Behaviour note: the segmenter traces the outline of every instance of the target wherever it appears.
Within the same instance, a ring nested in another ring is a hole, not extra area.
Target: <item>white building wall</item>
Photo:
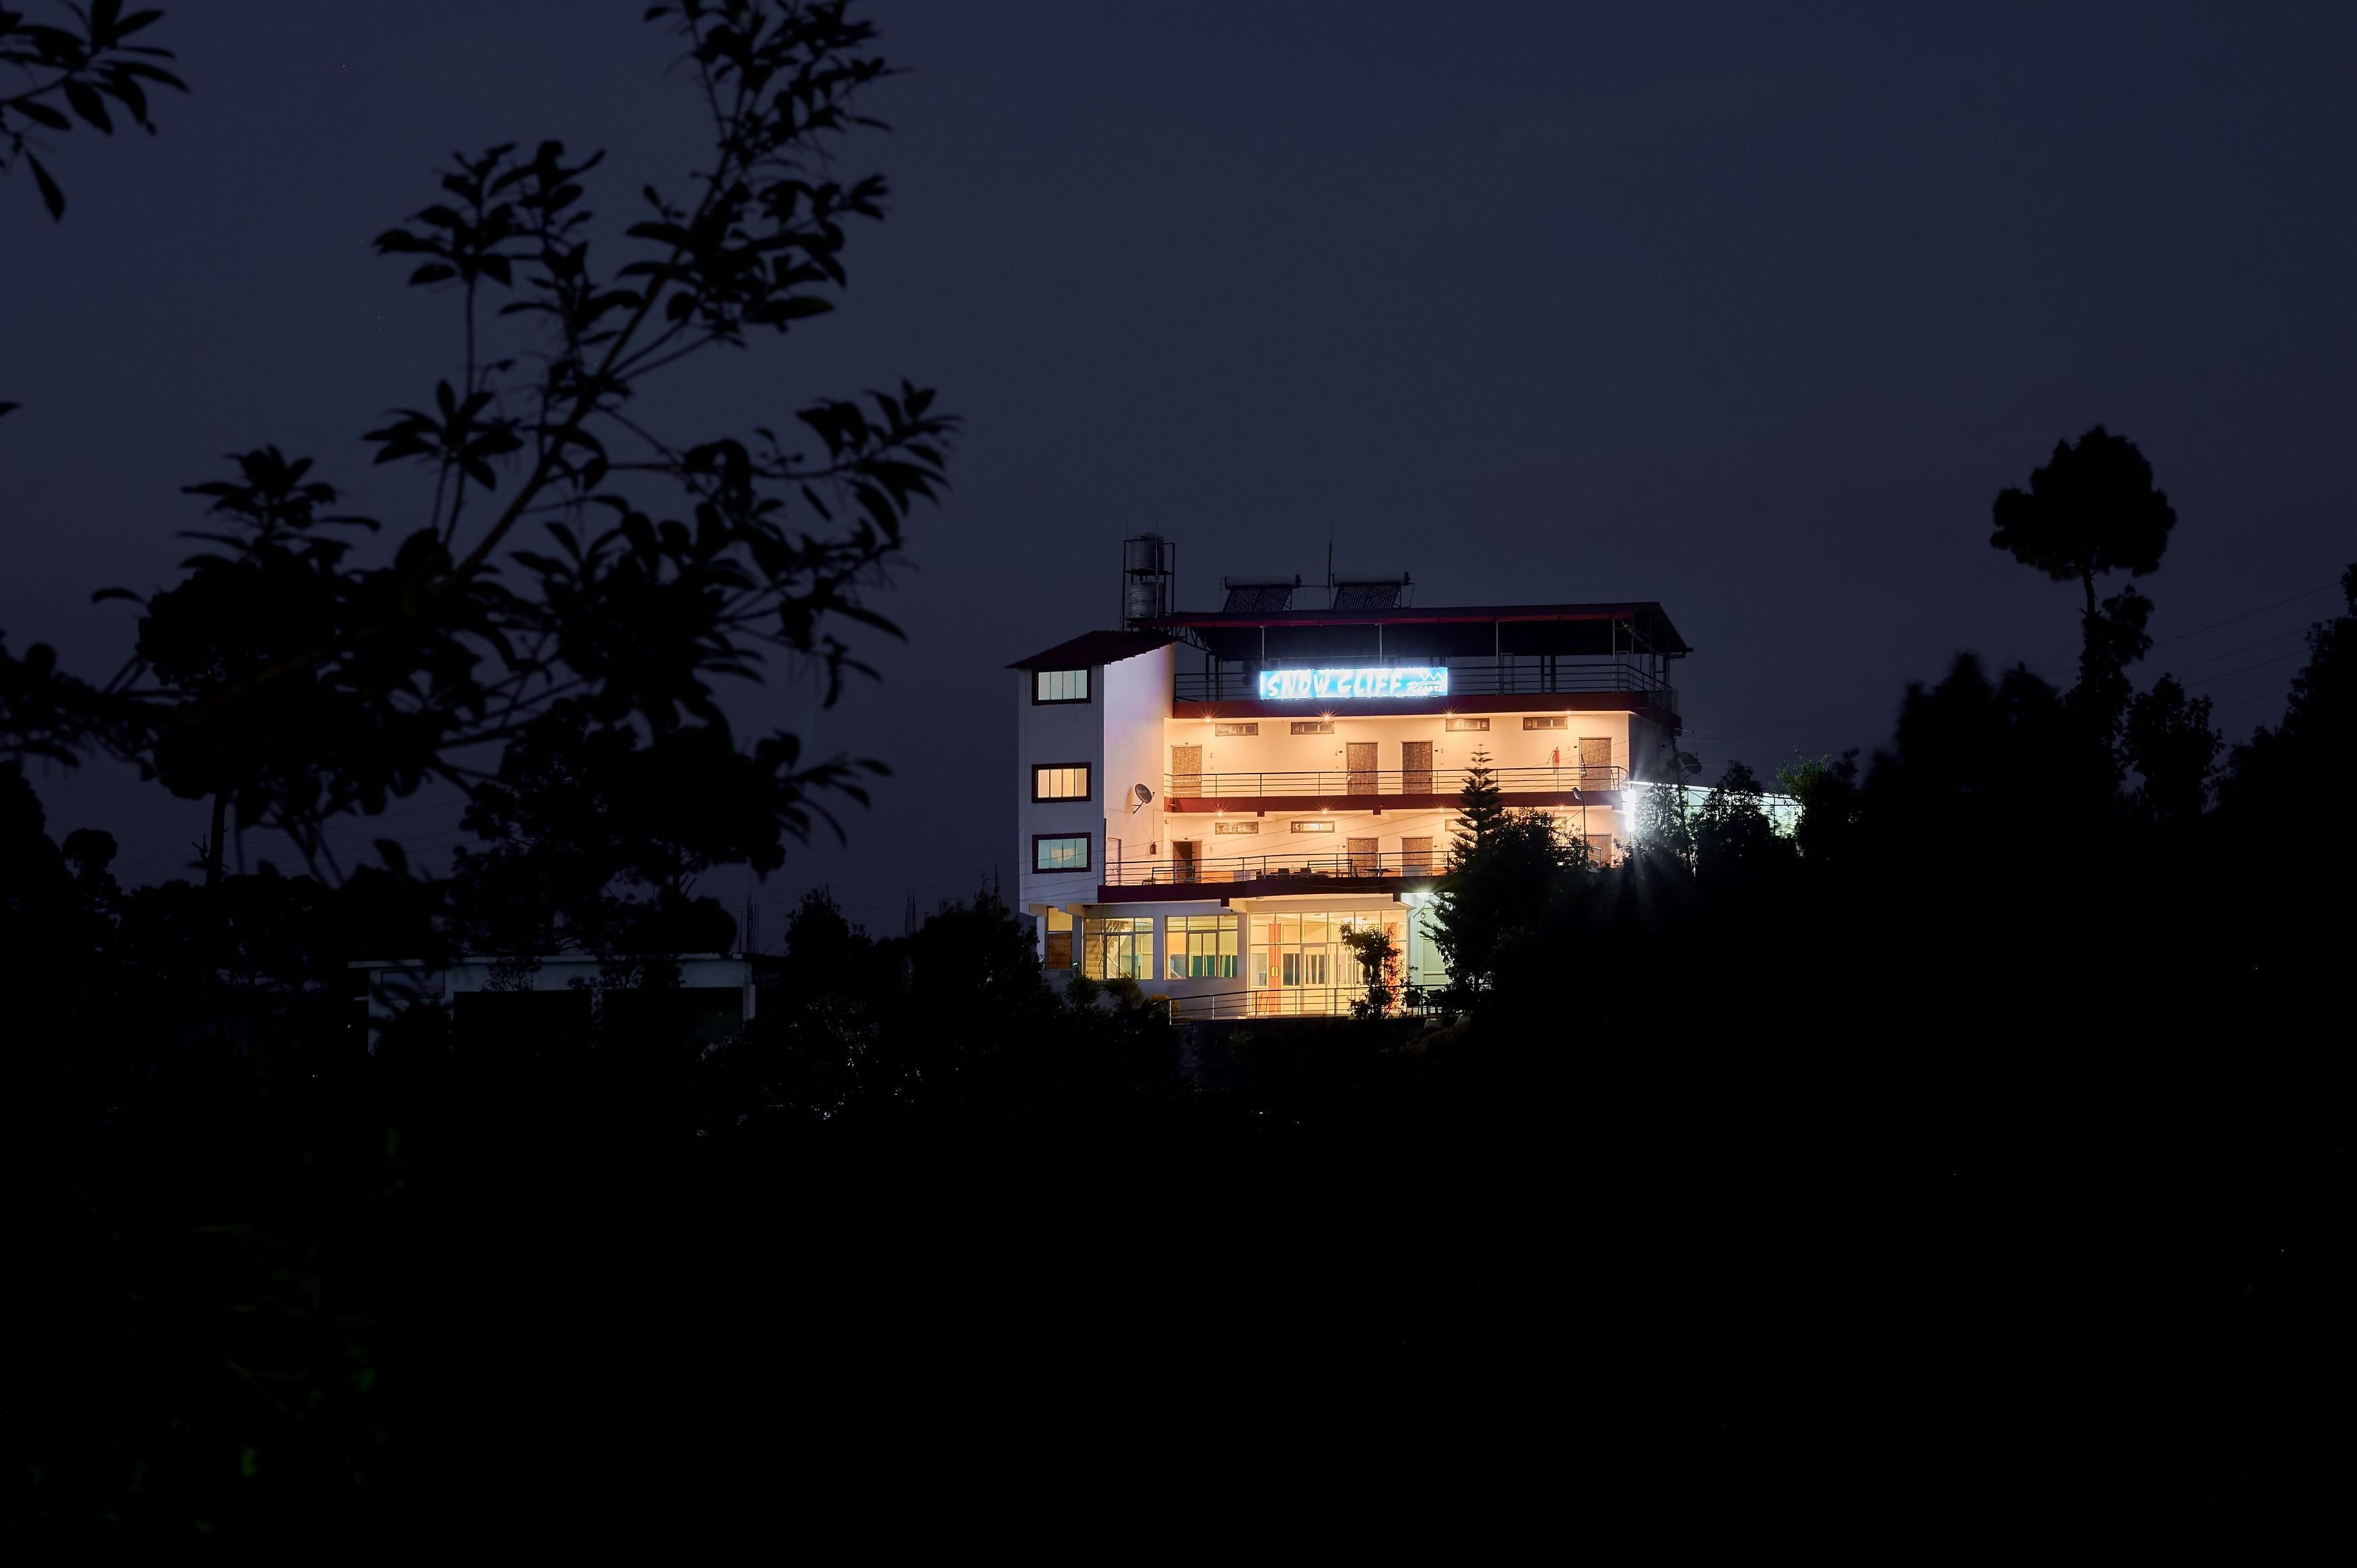
[[[1565,729],[1524,730],[1520,714],[1491,714],[1489,732],[1447,731],[1441,715],[1398,716],[1332,714],[1333,733],[1294,736],[1290,717],[1253,719],[1260,732],[1253,736],[1218,735],[1218,719],[1170,718],[1159,763],[1167,780],[1172,746],[1200,745],[1205,773],[1229,775],[1227,782],[1206,779],[1202,794],[1249,795],[1259,785],[1249,776],[1265,772],[1319,772],[1336,775],[1332,792],[1340,793],[1350,741],[1374,741],[1377,769],[1389,776],[1401,768],[1403,741],[1430,740],[1436,789],[1446,791],[1480,749],[1497,768],[1564,768],[1562,789],[1577,788],[1580,739],[1605,738],[1616,767],[1630,767],[1631,715],[1608,712],[1569,714]],[[1456,814],[1452,810],[1421,809],[1320,812],[1297,800],[1265,796],[1247,809],[1176,815],[1168,820],[1168,840],[1196,840],[1198,858],[1207,862],[1253,857],[1281,865],[1290,857],[1317,858],[1346,854],[1351,838],[1373,838],[1387,865],[1396,865],[1406,837],[1430,838],[1436,856],[1447,854]],[[1625,812],[1602,806],[1561,809],[1572,832],[1626,842],[1631,825]],[[1297,833],[1292,824],[1305,820],[1331,822],[1331,833]],[[1515,802],[1514,788],[1540,782],[1526,775],[1508,779],[1507,804]],[[1391,776],[1381,779],[1381,789],[1396,791],[1401,781]],[[1258,825],[1256,833],[1232,831],[1247,822]],[[1175,857],[1166,842],[1159,858]]]
[[[1161,738],[1170,715],[1174,663],[1172,648],[1168,645],[1103,667],[1103,736],[1105,778],[1101,840],[1109,846],[1118,841],[1120,859],[1135,861],[1169,857],[1165,822],[1165,771]],[[1151,803],[1133,811],[1132,787],[1143,782],[1155,795]],[[1106,848],[1107,864],[1114,860],[1114,850]]]
[[[1014,671],[1017,740],[1014,785],[1017,805],[1017,858],[1020,905],[1029,910],[1073,906],[1094,899],[1104,851],[1103,828],[1105,779],[1103,736],[1104,699],[1101,668],[1092,668],[1088,703],[1035,703],[1034,671]],[[1087,872],[1043,875],[1034,870],[1034,835],[1084,833],[1092,838],[1091,866]],[[1091,769],[1091,799],[1078,801],[1039,802],[1033,800],[1033,768],[1039,764],[1085,762]]]

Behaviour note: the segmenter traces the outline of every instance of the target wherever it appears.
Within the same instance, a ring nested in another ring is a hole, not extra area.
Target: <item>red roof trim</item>
[[[1097,666],[1117,662],[1158,649],[1177,639],[1168,633],[1146,630],[1126,631],[1100,630],[1086,633],[1006,666],[1010,669],[1031,670]]]
[[[1666,618],[1657,602],[1636,602],[1624,604],[1547,606],[1469,607],[1428,610],[1409,609],[1350,611],[1318,609],[1246,612],[1182,612],[1157,618],[1151,624],[1161,626],[1343,625],[1473,623],[1493,621],[1628,619],[1649,614]]]

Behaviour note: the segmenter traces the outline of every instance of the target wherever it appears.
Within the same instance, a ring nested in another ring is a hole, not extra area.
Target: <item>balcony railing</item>
[[[1217,798],[1319,798],[1405,796],[1458,796],[1464,789],[1469,771],[1457,768],[1386,769],[1339,768],[1321,770],[1210,771],[1166,775],[1166,794],[1173,800]],[[1494,768],[1491,774],[1503,793],[1620,791],[1626,784],[1626,770],[1617,765],[1573,763],[1553,766]]]
[[[1250,1018],[1303,1015],[1311,1016],[1347,1015],[1367,993],[1364,983],[1355,986],[1313,987],[1275,987],[1169,998],[1173,1017],[1181,1020]],[[1390,1016],[1431,1016],[1440,1010],[1428,1001],[1411,1006],[1400,996],[1389,1010]]]
[[[1186,861],[1162,860],[1117,862],[1107,866],[1104,886],[1185,886],[1281,880],[1394,881],[1439,876],[1448,869],[1449,854],[1445,849],[1404,852],[1279,853]]]
[[[1449,696],[1482,696],[1596,693],[1633,693],[1645,694],[1672,712],[1678,712],[1678,690],[1638,660],[1620,659],[1578,660],[1566,657],[1510,656],[1448,663]],[[1233,665],[1174,672],[1174,698],[1182,701],[1243,701],[1258,697],[1258,668]]]

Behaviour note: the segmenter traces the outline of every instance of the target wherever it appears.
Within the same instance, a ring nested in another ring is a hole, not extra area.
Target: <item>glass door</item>
[[[1404,963],[1405,946],[1405,912],[1400,906],[1359,910],[1263,912],[1249,918],[1249,972],[1258,1010],[1275,1013],[1330,1014],[1345,1012],[1363,993],[1369,979],[1344,936],[1352,929],[1378,927],[1388,930]]]

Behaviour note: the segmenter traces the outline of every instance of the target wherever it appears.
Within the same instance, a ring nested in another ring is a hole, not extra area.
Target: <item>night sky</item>
[[[865,644],[885,676],[820,717],[807,686],[774,685],[734,702],[748,728],[786,725],[895,768],[848,847],[800,855],[761,890],[772,945],[795,892],[822,876],[875,929],[1014,867],[1011,660],[1114,619],[1118,541],[1149,528],[1178,542],[1182,605],[1214,604],[1221,574],[1302,573],[1410,571],[1420,604],[1659,599],[1699,652],[1680,669],[1690,746],[1709,769],[1883,741],[1905,680],[1936,677],[1959,648],[2067,673],[2079,597],[1988,548],[1990,498],[2095,422],[2137,439],[2179,510],[2143,678],[2179,670],[2233,739],[2275,715],[2323,592],[2357,552],[2348,472],[2357,398],[2357,8],[2337,5],[1676,6],[899,3],[871,7],[904,74],[871,100],[896,132],[849,145],[844,166],[890,176],[892,220],[856,235],[845,308],[775,348],[697,365],[652,403],[671,430],[702,435],[778,423],[809,398],[915,378],[969,419],[947,508],[919,519],[911,569],[877,600],[909,640]],[[593,195],[601,215],[630,219],[644,180],[681,187],[698,153],[695,107],[637,0],[307,4],[174,5],[157,34],[196,91],[160,104],[161,136],[64,137],[52,161],[72,206],[55,226],[21,175],[0,188],[0,394],[27,405],[0,424],[0,628],[102,676],[128,651],[135,611],[87,604],[93,587],[167,585],[199,509],[178,489],[264,440],[310,455],[393,535],[410,526],[415,482],[371,466],[360,434],[457,371],[456,311],[371,252],[371,236],[435,198],[430,172],[455,149],[551,137],[613,151]],[[206,809],[97,767],[38,772],[53,829],[109,827],[127,881],[181,874]],[[455,840],[456,803],[437,798],[335,837],[399,836],[426,856]],[[734,909],[743,875],[707,883]]]

